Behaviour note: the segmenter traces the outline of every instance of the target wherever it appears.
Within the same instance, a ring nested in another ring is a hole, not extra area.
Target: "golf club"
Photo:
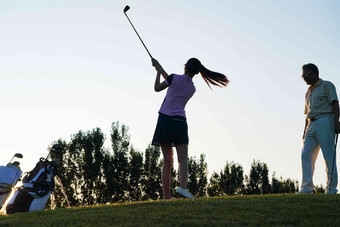
[[[149,55],[151,59],[153,59],[152,55],[151,55],[146,46],[142,40],[140,36],[134,26],[129,18],[126,13],[130,8],[128,5],[126,7],[125,5],[124,11],[123,11],[128,20],[136,33],[142,43]]]
[[[23,155],[20,153],[16,153],[9,162],[9,163],[16,157],[17,158],[21,158],[19,159],[23,158]]]
[[[12,164],[15,166],[19,166],[20,164],[20,162],[16,161],[15,160]]]
[[[334,164],[336,157],[336,150],[338,138],[338,134],[337,132],[335,139],[335,144],[334,153],[332,166],[331,177],[330,182],[330,186],[329,190],[331,190],[332,180],[333,176]]]

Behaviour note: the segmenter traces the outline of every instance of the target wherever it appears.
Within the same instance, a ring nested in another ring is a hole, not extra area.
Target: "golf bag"
[[[49,197],[54,190],[55,186],[54,178],[57,174],[57,170],[56,166],[60,160],[57,158],[50,162],[48,158],[51,155],[49,154],[47,158],[41,158],[33,170],[27,173],[23,178],[22,182],[23,186],[15,189],[12,195],[7,202],[5,209],[6,213],[9,214],[19,212],[23,212],[38,211],[43,210],[47,202]],[[50,153],[52,152],[56,153],[59,152],[61,153],[61,147],[54,145]]]
[[[17,161],[14,163],[9,163],[5,166],[0,166],[0,210],[10,194],[12,189],[14,186],[19,180],[21,176],[22,172]]]

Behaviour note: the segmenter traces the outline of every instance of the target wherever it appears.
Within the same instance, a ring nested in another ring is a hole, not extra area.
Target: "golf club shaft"
[[[333,159],[332,168],[331,175],[330,186],[329,190],[331,190],[332,182],[334,167],[334,165],[336,157],[336,150],[338,139],[338,133],[336,133],[335,142],[334,152]]]
[[[15,156],[11,157],[13,158],[7,163],[11,163]]]
[[[125,11],[124,13],[125,15],[133,28],[137,35],[140,40],[148,53],[151,59],[153,59],[152,55],[151,55],[146,46],[142,40],[140,36],[134,26],[129,18],[126,13]]]

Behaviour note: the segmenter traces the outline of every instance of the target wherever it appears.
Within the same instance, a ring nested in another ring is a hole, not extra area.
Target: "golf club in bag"
[[[54,190],[55,186],[54,178],[57,174],[57,166],[60,164],[62,156],[62,148],[59,144],[55,144],[51,149],[47,157],[45,158],[41,158],[33,170],[24,175],[22,182],[23,186],[15,189],[12,193],[13,193],[6,202],[5,213],[10,214],[20,212],[38,211],[43,210],[47,202],[49,197]],[[47,160],[51,157],[51,161]]]
[[[129,18],[126,13],[130,8],[128,5],[126,6],[125,7],[123,11],[128,20],[136,33],[138,37],[142,43],[144,47],[152,60],[153,58],[146,46],[138,33],[134,26]]]
[[[0,166],[0,211],[4,203],[9,196],[12,190],[12,189],[20,179],[22,172],[20,168],[20,164],[17,160],[12,163],[13,158],[23,158],[23,155],[17,152],[6,166]]]

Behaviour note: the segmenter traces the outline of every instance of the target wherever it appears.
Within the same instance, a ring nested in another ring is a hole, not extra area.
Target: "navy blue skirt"
[[[152,142],[152,145],[158,146],[162,144],[172,144],[173,147],[177,144],[189,144],[188,129],[186,118],[181,116],[171,116],[160,113],[159,114],[159,115],[156,128],[154,134]]]

